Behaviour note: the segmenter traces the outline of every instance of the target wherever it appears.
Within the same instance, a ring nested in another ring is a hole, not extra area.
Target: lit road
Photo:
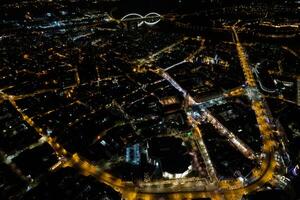
[[[253,151],[241,140],[231,132],[210,113],[207,109],[203,108],[201,113],[201,117],[197,118],[189,114],[188,116],[192,118],[194,128],[193,135],[196,139],[198,148],[205,162],[206,167],[212,181],[198,178],[188,178],[134,183],[125,181],[105,171],[102,166],[96,165],[77,154],[71,154],[51,136],[47,136],[46,131],[41,128],[17,106],[16,100],[50,91],[46,90],[38,91],[32,94],[16,96],[10,95],[0,92],[1,98],[9,101],[14,108],[19,112],[22,117],[42,138],[40,142],[47,142],[54,150],[60,159],[58,163],[52,166],[50,170],[55,170],[61,167],[71,166],[76,168],[84,175],[89,175],[119,191],[125,199],[130,200],[140,199],[147,200],[156,200],[163,196],[171,199],[180,200],[184,199],[201,198],[224,199],[241,199],[242,195],[256,190],[264,185],[272,179],[278,166],[275,157],[277,142],[273,138],[274,130],[272,122],[273,121],[263,96],[258,91],[255,78],[249,65],[247,57],[243,47],[239,40],[235,27],[232,28],[235,43],[241,66],[245,75],[247,88],[235,88],[234,90],[225,92],[223,97],[238,96],[244,94],[248,95],[257,119],[257,122],[263,141],[262,153],[266,156],[260,158],[256,158]],[[245,185],[236,179],[230,180],[216,180],[216,172],[214,168],[202,139],[201,131],[197,126],[203,120],[212,124],[222,136],[226,137],[233,146],[249,159],[260,159],[262,165],[252,170],[251,182]],[[158,67],[148,69],[159,75],[177,89],[187,101],[189,106],[197,105],[197,102],[189,95],[187,91],[180,86],[165,70]],[[177,43],[169,46],[154,54],[147,59],[141,59],[136,63],[139,67],[145,64],[153,62],[155,57],[161,53],[169,50],[188,38],[184,38]],[[194,59],[196,54],[193,54],[181,62],[189,62]],[[75,84],[81,84],[78,78]],[[33,145],[40,145],[38,143]]]
[[[276,141],[272,140],[272,128],[269,124],[270,117],[268,112],[267,112],[265,103],[261,96],[255,97],[251,94],[248,98],[252,99],[252,108],[256,115],[258,123],[263,139],[263,146],[262,151],[267,154],[261,161],[261,167],[253,169],[253,176],[250,183],[247,185],[243,185],[237,181],[221,181],[219,187],[222,191],[219,195],[213,192],[208,189],[205,191],[199,191],[192,192],[184,191],[171,194],[167,194],[167,196],[173,199],[187,199],[203,197],[209,197],[213,199],[221,199],[225,198],[236,199],[240,199],[244,193],[246,194],[255,190],[271,180],[277,165],[274,155],[274,153],[276,146]],[[249,94],[253,91],[257,93],[256,83],[241,43],[234,28],[233,29],[238,54],[243,71],[246,78],[246,83],[248,87],[251,87],[250,92],[245,94]],[[204,117],[217,127],[218,127],[219,131],[231,138],[231,143],[245,155],[250,158],[253,157],[253,152],[249,151],[248,147],[239,140],[231,133],[208,112],[204,112]],[[181,86],[169,76],[166,72],[161,69],[157,69],[152,71],[154,71],[171,83],[184,97],[189,99],[190,104],[194,104],[195,102]],[[139,193],[132,192],[126,197],[129,199],[135,199],[139,198],[148,199],[155,199],[156,196],[151,194],[143,193],[140,190]],[[243,89],[239,88],[231,93],[226,94],[229,96],[235,96],[235,93],[240,94],[245,93]],[[173,191],[182,191],[175,187]],[[162,184],[159,188],[164,187]],[[166,187],[164,191],[168,190]],[[156,189],[153,193],[155,193]]]
[[[256,158],[255,157],[253,150],[243,142],[236,136],[231,132],[221,123],[210,113],[207,109],[203,108],[202,119],[211,123],[218,131],[221,135],[226,137],[233,146],[237,149],[246,157],[252,160]],[[192,105],[197,105],[196,101],[187,93],[187,91],[182,88],[165,70],[159,68],[155,70],[152,71],[154,72],[161,76],[165,79],[179,91],[188,102],[189,105],[194,106]],[[196,120],[198,119],[193,119]]]
[[[230,131],[221,123],[207,110],[206,109],[203,113],[202,118],[207,121],[211,123],[218,131],[221,134],[219,135],[225,136],[232,145],[237,149],[246,157],[252,160],[254,160],[256,157],[252,149],[241,140],[235,135]]]
[[[210,178],[212,182],[215,182],[219,179],[217,179],[217,174],[215,169],[213,165],[209,155],[206,147],[203,140],[201,131],[198,126],[198,123],[193,120],[193,132],[195,139],[197,145],[200,153],[202,157],[204,160],[205,166],[206,164],[206,169]]]

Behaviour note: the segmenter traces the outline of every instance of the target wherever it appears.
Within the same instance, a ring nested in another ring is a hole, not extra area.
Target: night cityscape
[[[300,10],[300,0],[90,0],[1,0],[0,9],[0,200],[211,200],[300,200]]]

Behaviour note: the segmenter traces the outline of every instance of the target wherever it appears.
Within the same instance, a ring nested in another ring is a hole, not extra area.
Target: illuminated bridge
[[[156,24],[161,21],[162,17],[161,15],[155,12],[151,12],[143,16],[137,13],[130,13],[126,15],[122,18],[121,17],[121,22],[137,22],[138,27],[144,24],[149,25],[147,26],[152,26]]]

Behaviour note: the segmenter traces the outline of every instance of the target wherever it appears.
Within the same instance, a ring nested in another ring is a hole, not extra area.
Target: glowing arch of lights
[[[140,26],[144,24],[149,25],[147,26],[152,26],[156,24],[161,21],[161,15],[155,12],[151,12],[149,13],[144,16],[141,15],[137,13],[130,13],[121,18],[121,21],[125,21],[126,19],[130,19],[132,17],[136,17],[142,19],[142,21],[138,23],[138,26]],[[143,19],[147,18],[148,17],[159,17],[159,19],[153,22],[148,22]]]
[[[161,17],[160,14],[159,14],[155,12],[150,12],[152,13],[148,13],[148,14],[143,17],[145,18],[150,17],[154,16],[153,17],[157,16],[157,17]],[[161,21],[161,18],[159,18],[157,21],[151,22],[144,21],[144,23],[150,26],[154,25]]]

